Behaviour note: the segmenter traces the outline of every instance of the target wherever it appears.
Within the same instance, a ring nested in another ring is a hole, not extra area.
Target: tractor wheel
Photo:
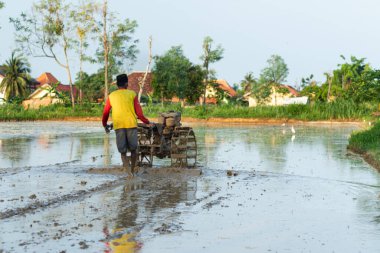
[[[153,140],[152,131],[150,128],[146,127],[139,126],[138,129],[138,165],[141,166],[147,166],[152,167],[153,163],[153,153],[154,151],[152,146]]]
[[[196,167],[197,147],[196,138],[193,129],[190,127],[177,127],[173,132],[171,143],[171,165],[174,167]]]

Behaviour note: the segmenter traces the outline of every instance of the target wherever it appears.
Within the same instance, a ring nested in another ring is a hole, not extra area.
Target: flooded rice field
[[[0,124],[0,252],[222,252],[380,252],[380,174],[359,157],[346,151],[348,137],[358,126],[347,124],[314,124],[294,125],[295,133],[291,132],[291,125],[244,125],[192,124],[196,134],[198,146],[198,167],[204,172],[199,176],[181,173],[142,174],[131,180],[126,180],[123,174],[89,173],[89,170],[119,166],[121,162],[116,148],[114,132],[107,136],[98,122],[13,122]],[[171,161],[154,159],[154,170],[168,166]]]

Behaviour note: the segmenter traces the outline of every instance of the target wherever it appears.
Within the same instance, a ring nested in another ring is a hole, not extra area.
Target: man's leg
[[[121,154],[121,158],[124,169],[124,171],[128,173],[128,176],[132,176],[129,165],[129,159],[126,154],[127,152],[127,130],[125,129],[117,129],[115,130],[116,134],[116,141],[118,150]]]
[[[135,150],[133,151],[131,151],[131,171],[134,175],[137,171],[135,171],[136,165],[137,155],[137,151]]]
[[[136,173],[137,171],[135,170],[136,166],[137,157],[138,157],[137,151],[138,143],[138,139],[137,128],[129,128],[131,129],[127,129],[127,135],[128,149],[130,150],[131,154],[131,171],[132,173]]]
[[[124,168],[128,169],[129,167],[129,163],[130,163],[129,159],[126,154],[127,153],[121,153],[121,157],[122,163]]]

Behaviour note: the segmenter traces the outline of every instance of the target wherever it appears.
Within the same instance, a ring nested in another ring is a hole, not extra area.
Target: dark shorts
[[[127,151],[134,151],[137,149],[138,145],[138,139],[137,128],[131,128],[125,129],[127,128],[120,128],[122,129],[117,129],[115,130],[116,134],[116,140],[118,151],[121,153],[127,153]]]

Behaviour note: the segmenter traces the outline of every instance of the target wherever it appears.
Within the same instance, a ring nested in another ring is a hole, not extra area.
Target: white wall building
[[[4,91],[1,91],[0,89],[0,104],[6,103],[5,102],[4,98],[5,96]],[[0,76],[0,84],[4,78],[4,77],[1,73]]]

